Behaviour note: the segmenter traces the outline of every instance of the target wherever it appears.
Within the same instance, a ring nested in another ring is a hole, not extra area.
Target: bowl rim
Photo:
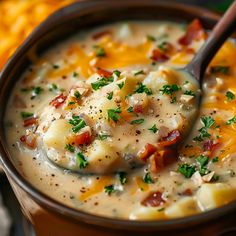
[[[236,209],[236,201],[224,206],[205,212],[191,216],[180,218],[164,220],[135,221],[127,219],[120,219],[107,217],[93,214],[67,206],[43,193],[35,187],[20,174],[8,157],[10,156],[4,141],[4,138],[1,133],[0,138],[0,158],[4,170],[8,177],[12,180],[32,198],[40,205],[41,205],[50,211],[67,217],[78,222],[110,228],[133,230],[168,230],[174,226],[177,228],[184,228],[186,225],[207,224],[210,220],[219,218],[226,214],[231,212]],[[7,78],[10,71],[14,66],[19,55],[23,55],[29,48],[29,46],[35,43],[37,37],[44,34],[46,26],[50,24],[55,24],[62,17],[83,7],[83,11],[95,5],[99,8],[105,4],[107,8],[110,3],[105,0],[94,0],[92,1],[82,1],[73,3],[58,10],[50,16],[33,31],[30,35],[16,51],[6,64],[0,74],[0,83],[3,84],[3,80]],[[176,9],[178,10],[183,9],[190,11],[192,15],[197,15],[201,14],[214,21],[218,20],[220,16],[217,14],[200,7],[186,5],[174,2],[154,0],[137,0],[132,3],[133,4],[141,6],[148,4],[153,4]],[[117,5],[123,4],[123,6],[129,6],[131,2],[119,1],[116,2],[110,1]],[[3,122],[1,118],[0,122]],[[2,87],[0,93],[2,92]]]

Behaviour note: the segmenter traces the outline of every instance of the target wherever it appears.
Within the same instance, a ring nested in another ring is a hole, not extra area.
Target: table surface
[[[12,220],[12,225],[10,229],[9,236],[25,236],[23,229],[23,218],[20,209],[19,204],[16,199],[7,179],[4,173],[0,174],[0,195],[1,193],[3,199],[3,203],[6,207]],[[211,9],[220,13],[224,12],[227,8],[233,1],[234,0],[216,0],[218,1],[212,0],[187,0],[189,1],[183,0],[176,0],[176,2],[178,2],[190,4],[197,5]]]

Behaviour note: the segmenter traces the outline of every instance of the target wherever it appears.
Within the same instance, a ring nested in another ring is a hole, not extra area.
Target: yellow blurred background
[[[0,55],[0,71],[4,65],[9,57],[13,54],[16,49],[32,31],[36,26],[40,23],[49,15],[58,9],[71,3],[77,0],[0,0]]]

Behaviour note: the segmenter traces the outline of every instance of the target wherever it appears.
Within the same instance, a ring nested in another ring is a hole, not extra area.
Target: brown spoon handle
[[[206,69],[208,65],[219,49],[221,47],[228,37],[230,37],[232,33],[236,30],[236,0],[235,0],[230,7],[217,24],[212,31],[204,44],[188,65],[187,65],[185,69],[189,72],[199,81],[201,87],[202,84],[203,76]]]

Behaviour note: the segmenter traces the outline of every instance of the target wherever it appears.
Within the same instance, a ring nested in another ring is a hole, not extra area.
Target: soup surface
[[[206,73],[202,92],[198,87],[196,81],[183,71],[171,68],[181,68],[188,63],[208,36],[197,19],[187,26],[168,22],[123,22],[80,33],[68,40],[57,45],[34,61],[16,85],[11,96],[6,113],[6,135],[14,163],[25,178],[37,188],[51,197],[71,207],[91,213],[110,217],[136,220],[143,219],[165,219],[193,215],[226,204],[236,198],[235,164],[236,146],[236,119],[235,78],[236,44],[231,40],[227,41],[213,60]],[[199,110],[198,104],[200,92],[204,98]]]

